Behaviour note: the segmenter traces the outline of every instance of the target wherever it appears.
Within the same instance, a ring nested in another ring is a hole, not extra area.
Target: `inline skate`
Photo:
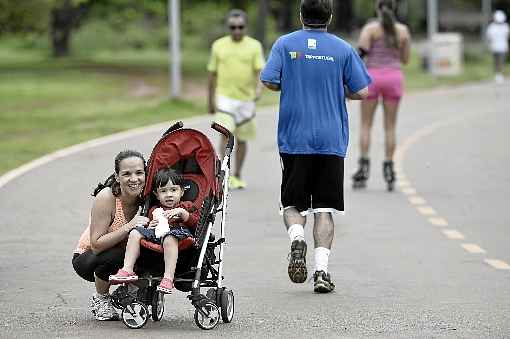
[[[366,186],[366,181],[367,181],[369,177],[370,161],[368,158],[363,158],[363,157],[359,159],[359,168],[357,172],[352,176],[353,182],[353,188],[356,189],[365,188]]]
[[[392,191],[394,190],[394,183],[396,179],[395,176],[395,172],[393,166],[393,161],[389,160],[390,161],[384,161],[383,166],[383,175],[385,180],[387,184],[387,190],[391,192]]]

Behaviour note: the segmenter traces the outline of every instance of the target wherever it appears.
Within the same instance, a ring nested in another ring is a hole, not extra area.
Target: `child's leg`
[[[178,239],[173,236],[169,235],[164,238],[163,243],[164,255],[165,267],[164,278],[173,280],[175,272],[178,255]]]
[[[141,233],[136,230],[132,230],[129,235],[128,240],[126,247],[123,270],[129,272],[133,272],[134,268],[134,265],[140,254],[140,241],[143,237]]]

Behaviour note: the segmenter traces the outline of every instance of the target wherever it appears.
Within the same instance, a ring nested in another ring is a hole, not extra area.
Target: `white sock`
[[[328,262],[330,253],[330,249],[328,249],[324,247],[318,247],[314,249],[314,251],[315,267],[316,271],[321,271],[321,270],[327,273],[328,271]]]
[[[303,225],[297,224],[293,224],[295,225],[291,225],[288,229],[288,232],[290,239],[291,242],[295,240],[304,240],[304,229]]]

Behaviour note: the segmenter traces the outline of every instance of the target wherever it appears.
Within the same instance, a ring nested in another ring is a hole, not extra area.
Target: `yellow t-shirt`
[[[255,99],[255,90],[258,80],[258,73],[264,66],[264,59],[262,47],[259,41],[245,35],[242,40],[238,42],[233,41],[230,36],[226,36],[217,40],[213,43],[209,62],[207,68],[208,71],[217,73],[217,87],[216,94],[238,100],[249,101]]]

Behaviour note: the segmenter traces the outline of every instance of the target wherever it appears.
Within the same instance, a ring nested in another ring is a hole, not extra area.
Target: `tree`
[[[248,2],[247,0],[230,0],[230,3],[233,9],[238,9],[247,10]]]
[[[272,12],[275,17],[277,22],[277,28],[279,31],[286,32],[290,31],[295,28],[294,19],[298,9],[298,7],[295,2],[291,1],[277,1],[278,5],[274,6],[275,10]]]
[[[269,1],[267,0],[258,0],[258,19],[256,23],[255,36],[257,40],[259,40],[264,48],[266,47],[266,33],[267,21],[267,17],[269,14]]]
[[[15,2],[11,0],[0,0],[0,33],[17,33],[40,32],[45,32],[47,29],[47,19],[51,5],[49,0],[27,0]]]
[[[53,52],[54,57],[61,57],[68,56],[70,51],[70,39],[72,30],[78,26],[88,10],[88,5],[84,2],[79,2],[71,0],[63,0],[57,2],[50,12],[50,34]]]
[[[339,31],[350,32],[353,27],[354,12],[353,7],[353,0],[343,0],[341,1],[334,1],[334,16],[333,29]]]

